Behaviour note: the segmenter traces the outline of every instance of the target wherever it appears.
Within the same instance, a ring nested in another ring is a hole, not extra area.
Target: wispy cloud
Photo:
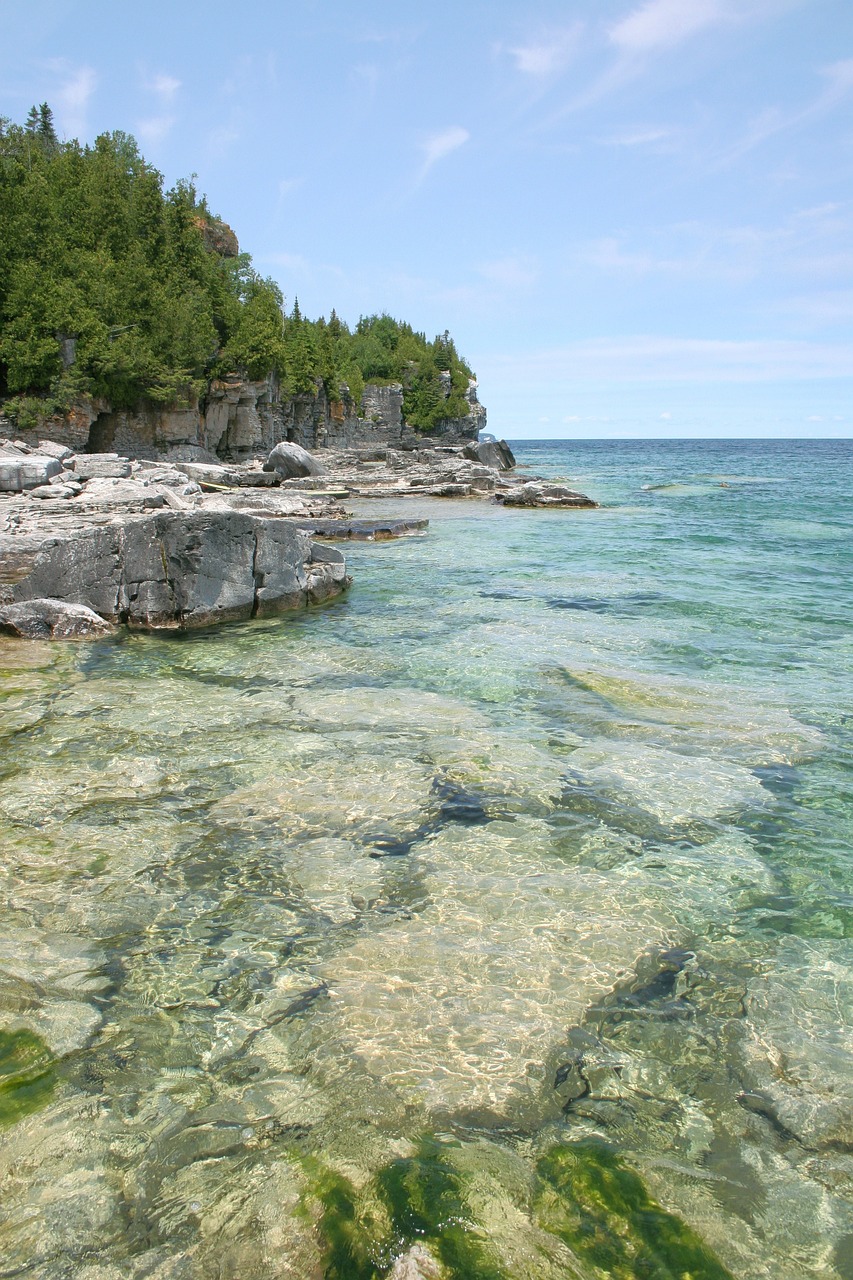
[[[602,139],[605,145],[625,147],[653,146],[672,141],[675,135],[673,130],[666,128],[637,128]]]
[[[157,73],[146,82],[146,87],[164,101],[171,101],[181,87],[182,82],[176,78],[164,73]]]
[[[139,139],[150,146],[155,146],[162,142],[168,135],[176,122],[176,118],[172,115],[160,115],[136,121],[135,132]]]
[[[535,261],[527,255],[512,255],[484,263],[478,267],[479,274],[487,281],[508,290],[527,289],[533,286],[539,279],[539,270]]]
[[[421,145],[421,150],[423,154],[423,161],[418,180],[422,180],[436,163],[466,143],[471,138],[468,129],[455,125],[427,137]]]
[[[826,343],[790,340],[745,340],[674,338],[662,336],[641,336],[581,341],[558,348],[506,356],[494,362],[500,369],[521,379],[549,378],[549,385],[575,384],[586,379],[623,383],[669,382],[676,383],[720,382],[745,383],[853,377],[853,347],[848,343]]]
[[[507,52],[514,58],[517,71],[538,79],[550,77],[564,70],[574,55],[582,30],[582,24],[576,22],[571,27],[549,32],[531,39],[524,44],[508,48]]]
[[[719,0],[647,0],[647,2],[610,28],[608,34],[610,41],[621,51],[630,55],[641,55],[672,47],[710,26],[726,20],[729,15],[727,6]]]
[[[846,101],[853,92],[853,58],[838,61],[822,68],[820,73],[825,83],[823,88],[812,100],[799,110],[785,111],[775,106],[766,108],[754,118],[742,139],[724,155],[723,160],[727,162],[739,157],[779,133],[812,121],[825,115]]]
[[[51,70],[62,73],[64,77],[58,88],[53,91],[52,100],[55,104],[57,119],[60,129],[67,137],[80,137],[85,135],[87,126],[87,107],[97,85],[97,77],[95,71],[89,67],[70,68],[64,59],[57,59],[49,64]]]

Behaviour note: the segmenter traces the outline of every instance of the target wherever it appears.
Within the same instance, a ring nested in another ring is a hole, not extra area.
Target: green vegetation
[[[102,135],[90,146],[58,141],[47,103],[31,110],[24,127],[0,119],[0,397],[7,397],[4,411],[25,426],[70,406],[81,393],[105,397],[114,408],[129,408],[143,401],[173,405],[203,392],[209,380],[235,371],[257,380],[274,372],[284,394],[317,394],[320,387],[336,402],[348,393],[358,406],[365,381],[400,381],[404,387],[404,416],[418,430],[431,431],[442,418],[465,416],[469,371],[447,333],[433,341],[387,315],[362,318],[353,332],[332,312],[331,319],[307,320],[296,301],[288,314],[277,283],[258,274],[189,180],[164,191],[162,175],[142,158],[132,137],[119,131]]]
[[[579,1258],[593,1267],[592,1275],[617,1280],[733,1280],[730,1274],[714,1257],[690,1227],[652,1201],[638,1175],[626,1167],[611,1149],[597,1141],[585,1141],[553,1147],[538,1163],[541,1184],[536,1206],[540,1225],[563,1240]]]
[[[441,1266],[444,1280],[509,1280],[509,1274],[496,1257],[484,1228],[471,1211],[471,1174],[462,1172],[454,1160],[454,1145],[428,1136],[422,1138],[414,1155],[390,1162],[361,1190],[310,1156],[301,1160],[312,1188],[304,1206],[319,1206],[318,1229],[325,1248],[324,1273],[326,1280],[382,1280],[393,1268],[394,1260],[420,1241]],[[576,1274],[592,1280],[733,1280],[730,1274],[686,1224],[651,1200],[640,1178],[606,1145],[593,1139],[554,1146],[539,1160],[531,1192],[530,1213],[536,1225],[561,1240],[576,1258]]]
[[[0,1031],[0,1127],[10,1125],[43,1106],[49,1101],[55,1084],[54,1060],[47,1045],[36,1035],[26,1030],[12,1032]]]

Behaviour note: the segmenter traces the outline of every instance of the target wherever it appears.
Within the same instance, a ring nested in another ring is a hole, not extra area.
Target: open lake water
[[[603,504],[595,511],[510,511],[482,502],[416,501],[395,513],[430,516],[427,536],[346,548],[354,585],[348,596],[319,609],[174,639],[137,635],[87,645],[0,643],[0,1276],[118,1280],[418,1277],[837,1280],[853,1279],[853,561],[851,441],[519,443],[516,456],[535,473],[565,478]]]

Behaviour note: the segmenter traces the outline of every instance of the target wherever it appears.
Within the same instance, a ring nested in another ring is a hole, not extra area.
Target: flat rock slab
[[[595,508],[599,505],[588,496],[562,485],[531,481],[514,488],[505,490],[495,495],[496,501],[506,506],[538,508]]]
[[[33,453],[26,455],[14,453],[0,454],[0,492],[13,493],[30,490],[48,483],[52,477],[58,475],[62,470],[62,464],[57,458]]]
[[[0,634],[30,639],[64,640],[73,639],[96,639],[113,633],[118,629],[87,607],[55,599],[42,598],[0,607]]]
[[[427,529],[429,523],[428,519],[404,520],[387,519],[381,520],[357,519],[322,519],[308,520],[298,519],[298,526],[301,530],[326,539],[362,541],[387,540],[408,536],[419,536]]]

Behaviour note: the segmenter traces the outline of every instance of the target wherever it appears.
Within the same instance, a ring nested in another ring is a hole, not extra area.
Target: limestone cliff
[[[180,449],[187,458],[207,454],[233,462],[267,454],[277,441],[290,440],[310,450],[372,444],[410,449],[433,443],[462,444],[476,440],[486,424],[486,409],[478,402],[476,381],[472,379],[467,392],[469,411],[466,417],[442,419],[430,435],[414,431],[403,419],[403,387],[400,383],[368,384],[357,407],[345,387],[343,400],[330,401],[320,384],[315,395],[282,396],[275,377],[250,382],[236,374],[210,382],[205,396],[171,408],[143,404],[131,410],[114,410],[107,402],[83,397],[68,413],[53,418],[31,431],[13,431],[10,423],[7,431],[34,445],[42,435],[80,452],[117,452],[129,457],[155,458]],[[447,375],[445,395],[450,395],[450,379]]]

